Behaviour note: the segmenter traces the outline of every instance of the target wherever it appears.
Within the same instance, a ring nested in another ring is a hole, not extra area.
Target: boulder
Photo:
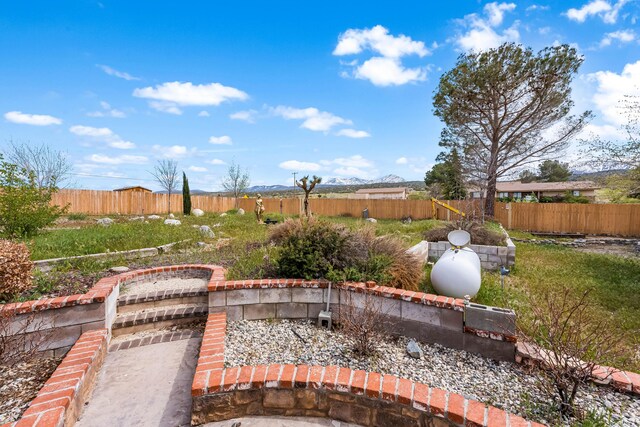
[[[415,340],[414,341],[413,339],[408,342],[406,352],[412,357],[417,359],[421,359],[423,356],[423,352]]]
[[[167,216],[171,219],[174,219],[175,217],[173,213],[171,213]]]
[[[196,208],[197,209],[192,209],[191,213],[193,213],[191,214],[197,217],[200,217],[204,215],[204,211],[200,209]]]
[[[238,208],[237,214],[240,215],[245,215],[245,210],[241,208],[239,210]]]
[[[169,225],[177,226],[181,225],[181,221],[180,220],[172,219],[166,219],[164,222],[164,224]]]
[[[100,226],[108,227],[114,223],[114,222],[115,221],[110,218],[102,218],[97,220],[97,224],[102,225]]]
[[[227,214],[226,212],[223,213],[222,214],[221,212],[220,217],[224,217],[228,215]]]
[[[214,232],[212,231],[210,227],[206,225],[203,225],[199,227],[199,231],[200,233],[203,237],[214,238],[215,236]]]
[[[144,222],[145,218],[144,216],[134,216],[136,217],[129,218],[130,223],[131,222],[136,222],[134,221],[140,222]]]
[[[149,215],[147,218],[147,219],[152,220],[157,220],[161,219],[161,217],[157,215]]]
[[[110,272],[118,273],[122,273],[127,272],[130,270],[129,267],[123,266],[114,266],[109,269]]]
[[[377,223],[377,220],[374,218],[367,218],[365,221],[372,223]]]

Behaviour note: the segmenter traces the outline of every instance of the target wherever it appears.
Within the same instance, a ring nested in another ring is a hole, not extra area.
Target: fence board
[[[640,237],[640,204],[573,204],[551,203],[547,204],[529,203],[496,203],[495,219],[505,226],[515,230],[563,233],[580,233]],[[52,203],[61,206],[69,205],[69,212],[96,215],[121,214],[134,215],[161,214],[169,211],[169,196],[165,194],[134,192],[120,192],[89,190],[62,190],[54,195]],[[309,203],[311,211],[316,215],[361,217],[364,209],[368,209],[370,217],[384,219],[399,219],[410,216],[414,219],[427,219],[433,217],[431,202],[426,200],[358,199],[340,199],[312,198]],[[223,212],[235,207],[235,199],[226,197],[193,195],[191,206],[209,212]],[[264,198],[265,211],[297,216],[302,210],[301,198],[273,199]],[[447,203],[471,215],[480,216],[482,211],[482,201],[478,200],[448,201]],[[171,199],[171,212],[176,213],[182,212],[182,194],[172,194]],[[436,218],[446,220],[455,220],[457,215],[439,206],[436,210]],[[255,199],[238,199],[238,205],[251,215],[255,203]]]

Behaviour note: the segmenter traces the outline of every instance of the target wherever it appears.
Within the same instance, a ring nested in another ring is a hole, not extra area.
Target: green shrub
[[[34,173],[20,168],[16,165],[3,161],[0,154],[0,234],[12,238],[22,236],[30,236],[35,234],[41,229],[53,223],[67,209],[56,206],[50,206],[52,195],[58,189],[54,187],[39,187]]]

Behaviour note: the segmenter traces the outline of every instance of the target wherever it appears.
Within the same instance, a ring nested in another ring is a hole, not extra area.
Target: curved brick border
[[[136,270],[100,279],[87,293],[28,301],[23,302],[0,305],[0,311],[4,311],[13,314],[22,314],[52,309],[55,309],[99,302],[104,302],[117,285],[129,283],[139,278],[145,278],[156,274],[176,272],[187,270],[204,270],[211,271],[210,286],[212,281],[218,281],[224,279],[225,270],[221,267],[212,265],[196,264],[188,264],[184,265],[156,267],[147,269]]]
[[[101,367],[107,351],[107,342],[108,332],[106,328],[83,333],[51,376],[38,393],[20,419],[12,423],[5,424],[1,427],[19,427],[26,426],[49,427],[73,426],[86,399],[91,393],[95,379]]]
[[[333,366],[283,365],[278,364],[224,368],[224,345],[226,326],[226,313],[209,314],[192,388],[192,421],[194,425],[252,415],[309,416],[331,418],[367,426],[410,425],[429,425],[434,422],[440,425],[486,427],[509,426],[536,427],[541,425],[473,400],[467,399],[460,395],[394,376]]]

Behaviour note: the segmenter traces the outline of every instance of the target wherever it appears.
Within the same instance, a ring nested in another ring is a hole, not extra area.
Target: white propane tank
[[[467,247],[470,242],[470,237],[469,233],[463,230],[456,230],[449,233],[448,239],[452,247],[445,252],[435,264],[431,272],[431,283],[438,294],[455,298],[474,297],[480,289],[481,281],[481,264],[478,255],[471,249]]]

